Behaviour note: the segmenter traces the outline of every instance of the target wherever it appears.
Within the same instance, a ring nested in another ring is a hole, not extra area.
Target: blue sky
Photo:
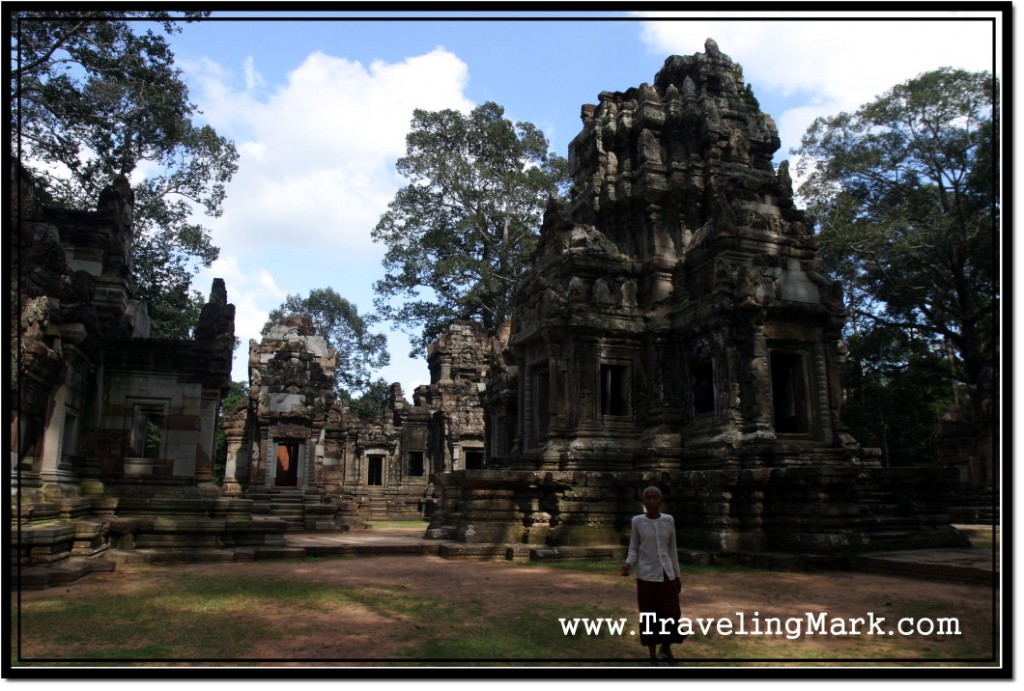
[[[550,13],[499,19],[477,12],[477,19],[375,12],[379,22],[328,12],[281,15],[214,11],[215,21],[185,24],[170,42],[204,120],[237,144],[241,157],[220,218],[204,220],[221,250],[221,259],[198,276],[195,286],[206,293],[214,276],[226,279],[229,301],[236,305],[236,333],[243,343],[235,352],[234,380],[247,380],[248,339],[257,338],[268,313],[289,294],[306,295],[313,288],[332,287],[367,313],[373,310],[372,283],[381,278],[384,247],[371,242],[370,232],[403,181],[394,170],[395,160],[406,152],[404,140],[413,108],[467,110],[489,99],[503,105],[509,119],[533,122],[547,134],[552,150],[564,156],[580,125],[580,105],[596,102],[600,91],[619,91],[651,81],[669,55],[701,52],[709,36],[741,66],[763,110],[775,118],[783,142],[776,163],[787,158],[814,117],[852,110],[906,79],[942,66],[992,71],[994,52],[1001,51],[990,12],[823,15],[779,14],[694,14]],[[409,358],[410,339],[393,324],[379,327],[388,333],[392,364],[379,375],[402,384],[406,393],[429,379],[424,357]]]

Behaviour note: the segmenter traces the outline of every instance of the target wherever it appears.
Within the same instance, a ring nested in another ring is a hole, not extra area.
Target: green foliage
[[[377,417],[386,411],[390,397],[391,386],[384,378],[377,378],[368,385],[359,397],[353,397],[347,392],[342,392],[342,396],[353,412],[361,418],[366,419]]]
[[[952,400],[948,361],[927,348],[923,340],[912,338],[901,329],[877,326],[868,331],[853,334],[848,340],[850,352],[842,374],[846,395],[843,418],[853,434],[864,446],[881,448],[885,465],[909,465],[925,463],[933,457],[936,431],[941,417]]]
[[[906,345],[918,339],[940,353],[948,344],[955,354],[952,376],[971,392],[975,421],[984,418],[982,404],[993,377],[997,307],[999,291],[995,253],[1000,204],[995,182],[998,126],[994,119],[997,85],[992,75],[945,68],[923,74],[896,87],[854,112],[816,120],[802,139],[800,169],[811,173],[800,190],[820,224],[821,256],[847,287],[854,333],[884,328],[888,334],[898,331],[909,335]],[[906,365],[919,351],[906,350],[899,359]]]
[[[348,400],[366,394],[372,399],[379,392],[382,380],[372,381],[372,371],[389,365],[390,357],[388,352],[386,335],[369,332],[376,320],[373,316],[361,317],[356,306],[329,287],[322,289],[313,289],[306,298],[296,295],[288,295],[281,306],[271,311],[262,331],[265,335],[273,325],[289,315],[306,315],[311,319],[317,334],[324,337],[330,346],[337,350],[336,386],[338,395]]]
[[[71,208],[93,207],[102,189],[121,176],[144,172],[144,179],[133,184],[135,198],[132,278],[137,295],[147,301],[154,324],[154,337],[186,337],[196,322],[203,300],[189,285],[198,268],[209,265],[219,255],[207,229],[191,220],[198,208],[210,216],[219,216],[226,185],[238,168],[236,147],[208,126],[198,126],[192,119],[198,114],[164,36],[153,32],[153,26],[171,34],[180,30],[175,18],[196,19],[206,12],[63,10],[57,11],[24,11],[16,13],[10,82],[12,147],[43,184],[52,203]]]
[[[397,170],[411,182],[397,193],[372,233],[373,239],[388,248],[384,259],[385,277],[375,284],[375,304],[381,315],[400,324],[414,340],[414,353],[439,334],[454,319],[475,319],[493,334],[509,316],[512,288],[526,269],[538,239],[538,230],[547,199],[567,182],[567,161],[548,152],[548,141],[533,124],[505,120],[503,107],[489,101],[465,115],[453,110],[430,112],[416,109],[407,141],[407,155],[397,161]],[[401,297],[401,306],[395,307],[388,300]]]

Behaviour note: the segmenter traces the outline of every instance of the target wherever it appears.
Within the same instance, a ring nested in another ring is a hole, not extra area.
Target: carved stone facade
[[[211,474],[219,403],[229,386],[234,336],[234,307],[228,303],[223,280],[215,279],[193,340],[151,339],[145,305],[132,297],[129,281],[133,194],[122,178],[100,195],[96,212],[49,209],[35,202],[33,179],[12,159],[12,223],[15,245],[11,261],[11,333],[12,381],[10,414],[12,510],[15,564],[57,563],[73,555],[93,556],[113,547],[187,547],[279,544],[284,524],[252,521],[247,505],[220,496]]]
[[[583,129],[569,146],[573,187],[568,205],[549,204],[534,265],[518,289],[504,380],[492,379],[490,422],[497,440],[514,434],[510,443],[497,443],[487,470],[442,475],[443,507],[428,533],[461,540],[567,544],[618,543],[645,485],[660,484],[685,543],[724,552],[741,549],[848,550],[904,545],[963,544],[944,520],[934,492],[945,480],[940,476],[897,478],[864,452],[841,424],[839,370],[844,313],[841,291],[818,263],[812,222],[795,205],[786,163],[775,169],[771,159],[780,144],[774,122],[761,111],[740,68],[709,39],[702,54],[669,57],[652,84],[599,96],[599,103],[582,108]],[[891,503],[917,502],[912,512]]]

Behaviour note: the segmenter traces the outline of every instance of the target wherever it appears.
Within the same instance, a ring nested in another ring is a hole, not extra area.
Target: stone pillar
[[[549,434],[562,432],[565,428],[567,407],[566,390],[567,363],[563,357],[561,344],[556,342],[549,342],[547,346],[548,376],[548,410],[549,418],[547,426]]]
[[[66,420],[66,400],[69,395],[69,387],[65,382],[57,388],[53,396],[47,422],[42,435],[42,448],[39,454],[39,475],[44,487],[44,493],[59,498],[63,493],[61,486],[73,483],[75,479],[73,471],[63,463],[63,449]]]
[[[451,383],[451,371],[452,359],[450,354],[442,354],[439,359],[439,376],[438,383]]]
[[[219,405],[219,394],[215,392],[204,391],[199,402],[199,426],[197,455],[195,469],[195,479],[201,483],[208,483],[213,481],[212,467],[213,459],[216,452],[216,422]]]
[[[759,314],[761,318],[750,320],[746,336],[747,341],[740,357],[741,387],[743,402],[742,409],[745,420],[744,426],[748,434],[763,435],[769,438],[774,438],[771,389],[770,358],[764,327],[763,314]]]
[[[246,410],[244,409],[225,412],[223,419],[224,431],[226,439],[226,457],[225,474],[222,489],[224,496],[236,496],[241,495],[244,489],[243,485],[239,480],[239,476],[248,477],[248,470],[249,454],[244,447],[246,440]]]
[[[815,416],[817,431],[815,437],[820,441],[831,444],[833,437],[832,420],[829,390],[829,380],[828,365],[824,345],[820,343],[814,343],[811,350],[813,403],[815,407]]]

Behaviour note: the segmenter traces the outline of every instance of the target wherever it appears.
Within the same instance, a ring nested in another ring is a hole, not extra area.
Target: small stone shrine
[[[883,468],[848,434],[840,419],[843,306],[841,288],[817,261],[813,223],[795,204],[786,162],[773,169],[772,157],[781,144],[773,120],[760,109],[739,67],[709,39],[702,54],[670,57],[651,84],[599,96],[599,104],[582,106],[583,127],[568,149],[573,185],[569,203],[548,205],[533,266],[519,286],[504,366],[492,368],[487,397],[492,451],[484,469],[449,472],[438,477],[443,499],[427,535],[460,541],[565,545],[620,544],[646,484],[660,485],[684,545],[713,551],[766,550],[824,552],[966,544],[950,525],[940,503],[947,478],[941,471]]]

